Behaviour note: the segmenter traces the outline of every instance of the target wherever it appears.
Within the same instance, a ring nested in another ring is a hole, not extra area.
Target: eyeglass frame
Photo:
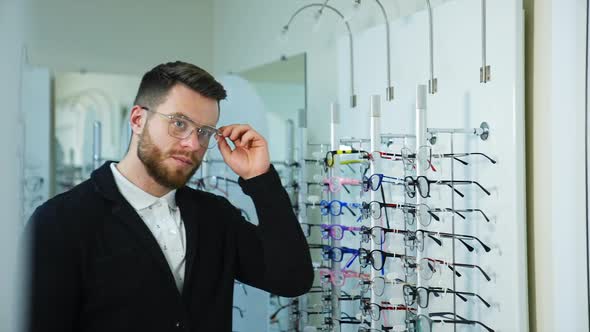
[[[403,292],[404,300],[407,306],[411,306],[415,303],[422,308],[427,308],[429,303],[429,297],[431,292],[434,296],[438,297],[440,296],[436,294],[446,293],[453,294],[458,297],[465,302],[467,302],[467,299],[464,295],[472,296],[477,297],[487,308],[492,306],[479,295],[475,293],[470,292],[456,291],[449,288],[435,287],[415,287],[411,285],[403,285]],[[426,303],[422,306],[418,298],[420,289],[426,290],[427,294]],[[408,298],[408,295],[412,297],[411,302]],[[407,290],[411,290],[410,294]]]
[[[348,203],[343,201],[335,200],[335,199],[331,201],[323,200],[319,201],[320,211],[323,217],[324,216],[330,215],[335,216],[339,216],[343,214],[342,209],[343,207],[347,209],[352,215],[356,217],[356,213],[351,209],[351,207],[355,208],[359,207],[359,203]],[[337,214],[334,213],[331,207],[333,203],[338,203],[339,205],[339,209]],[[324,212],[324,210],[326,211],[328,212]]]
[[[382,250],[377,249],[373,250],[368,250],[360,247],[359,252],[359,262],[361,267],[364,268],[368,267],[370,265],[376,270],[378,271],[383,269],[385,265],[386,259],[387,257],[394,258],[404,259],[407,258],[416,258],[413,256],[386,252]],[[382,257],[381,262],[382,260],[382,265],[379,269],[375,265],[375,261],[373,258],[373,253],[379,253]]]
[[[210,139],[215,135],[221,136],[222,135],[220,130],[212,126],[201,124],[185,116],[176,114],[166,114],[156,111],[149,109],[148,107],[139,105],[140,108],[146,111],[157,114],[169,120],[168,129],[168,134],[172,137],[181,140],[183,140],[191,136],[193,132],[195,132],[199,141],[200,146],[206,148],[210,149],[209,144]],[[193,124],[193,128],[183,137],[176,136],[171,133],[171,129],[173,124],[175,120],[183,120]],[[199,139],[199,131],[203,130],[203,128],[209,129],[208,138],[207,136],[204,142]],[[204,146],[202,142],[208,143]]]
[[[380,189],[383,183],[389,183],[399,185],[405,185],[405,179],[395,177],[387,176],[381,173],[375,173],[369,176],[364,175],[362,182],[362,188],[363,192],[368,192],[369,190],[376,191]],[[375,188],[373,188],[373,182],[372,178],[376,176],[379,179]],[[393,180],[397,180],[399,182],[389,181],[389,179]]]
[[[413,308],[406,305],[392,305],[391,303],[384,301],[381,302],[381,305],[376,303],[364,303],[361,300],[361,312],[363,316],[370,316],[373,321],[379,321],[381,318],[381,311],[389,310],[396,311],[401,310],[409,312],[417,310]],[[374,306],[378,308],[377,314],[373,315],[374,310],[372,310]]]
[[[460,277],[463,275],[458,271],[456,269],[456,267],[473,268],[479,270],[487,281],[491,281],[491,279],[487,273],[478,265],[462,263],[454,263],[432,258],[427,257],[422,257],[417,265],[421,267],[423,261],[433,262],[431,263],[447,266],[450,270],[454,272],[456,276]],[[432,270],[432,267],[429,268]],[[421,274],[422,276],[425,274]],[[430,278],[426,279],[429,280]]]
[[[360,279],[359,281],[360,291],[361,295],[366,293],[372,289],[376,296],[380,297],[384,294],[385,290],[385,285],[390,284],[392,285],[407,284],[407,282],[403,280],[398,278],[394,279],[389,279],[382,276],[377,276],[370,280],[366,280]],[[375,286],[376,284],[376,280],[383,280],[383,290],[378,292]]]
[[[450,188],[462,198],[466,196],[460,191],[453,187],[456,185],[474,184],[476,185],[489,196],[492,194],[477,181],[461,180],[431,180],[424,176],[419,176],[415,177],[409,176],[404,177],[404,186],[406,193],[410,198],[414,198],[417,191],[421,197],[426,198],[430,197],[430,184],[438,184],[447,186]],[[422,179],[426,180],[427,188],[426,193],[423,193],[421,187],[418,183]],[[409,190],[410,186],[412,186],[414,190]],[[407,182],[411,179],[411,183]]]

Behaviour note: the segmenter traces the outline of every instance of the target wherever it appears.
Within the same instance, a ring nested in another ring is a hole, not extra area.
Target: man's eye
[[[173,121],[175,127],[179,129],[185,129],[187,126],[186,122],[181,120],[175,119],[174,122]]]

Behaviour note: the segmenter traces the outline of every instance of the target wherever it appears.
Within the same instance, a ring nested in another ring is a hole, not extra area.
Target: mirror
[[[132,106],[141,78],[133,76],[113,74],[68,72],[60,72],[55,74],[55,86],[54,90],[55,110],[54,128],[55,136],[53,152],[55,164],[55,193],[59,194],[70,189],[89,177],[93,169],[107,160],[120,160],[126,152],[129,139],[128,112]]]

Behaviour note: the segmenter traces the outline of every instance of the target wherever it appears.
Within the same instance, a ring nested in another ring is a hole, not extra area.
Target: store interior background
[[[131,102],[141,74],[158,63],[179,59],[199,65],[229,84],[241,85],[236,77],[279,61],[281,56],[305,56],[306,95],[292,82],[293,92],[280,92],[290,96],[298,94],[291,102],[297,110],[302,101],[307,106],[309,141],[328,142],[329,105],[338,95],[338,39],[344,35],[342,25],[331,15],[324,15],[317,27],[310,14],[301,18],[286,40],[279,38],[281,28],[296,9],[312,1],[232,0],[181,0],[165,4],[156,0],[101,1],[31,0],[23,1],[1,0],[0,5],[0,37],[3,44],[0,62],[0,71],[7,78],[0,81],[0,94],[5,104],[0,125],[0,138],[5,144],[5,158],[0,167],[0,175],[5,186],[0,189],[6,223],[0,239],[0,261],[7,271],[16,271],[19,265],[15,239],[22,226],[19,203],[23,199],[22,180],[26,175],[21,166],[30,142],[49,143],[34,136],[50,135],[54,125],[49,108],[35,107],[34,98],[20,97],[28,85],[38,84],[26,78],[46,76],[56,78],[46,91],[55,91],[54,105],[82,86],[79,80],[98,82],[114,75],[121,85],[112,85],[119,107]],[[587,154],[586,117],[587,1],[527,0],[523,4],[525,11],[526,150],[528,283],[529,326],[531,331],[587,331],[589,327],[588,315],[587,188],[586,158]],[[14,285],[21,279],[13,273],[2,273],[0,277],[0,294],[5,294],[0,301],[0,331],[13,331],[20,297]],[[355,15],[351,23],[352,30],[358,32],[382,24],[376,5],[367,0],[356,13],[350,0],[332,0],[347,15]],[[425,3],[405,0],[383,0],[390,21],[424,10]],[[266,132],[272,136],[271,128],[279,128],[286,118],[296,119],[294,114],[273,114]],[[105,155],[116,152],[125,133],[108,133],[113,140]],[[52,172],[50,160],[40,159],[38,163],[43,172]],[[269,105],[277,100],[249,100],[250,105]],[[280,159],[282,142],[271,157]],[[22,132],[22,120],[35,129]],[[432,1],[433,8],[449,1]],[[22,113],[26,108],[35,109],[35,113]],[[54,98],[49,93],[36,98]],[[46,188],[48,196],[56,188]]]

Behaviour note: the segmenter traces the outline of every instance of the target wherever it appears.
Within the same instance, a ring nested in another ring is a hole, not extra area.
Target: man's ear
[[[144,127],[147,120],[147,111],[143,109],[139,106],[138,105],[134,105],[130,113],[130,120],[129,118],[131,129],[133,133],[133,134],[140,135],[142,132]]]

